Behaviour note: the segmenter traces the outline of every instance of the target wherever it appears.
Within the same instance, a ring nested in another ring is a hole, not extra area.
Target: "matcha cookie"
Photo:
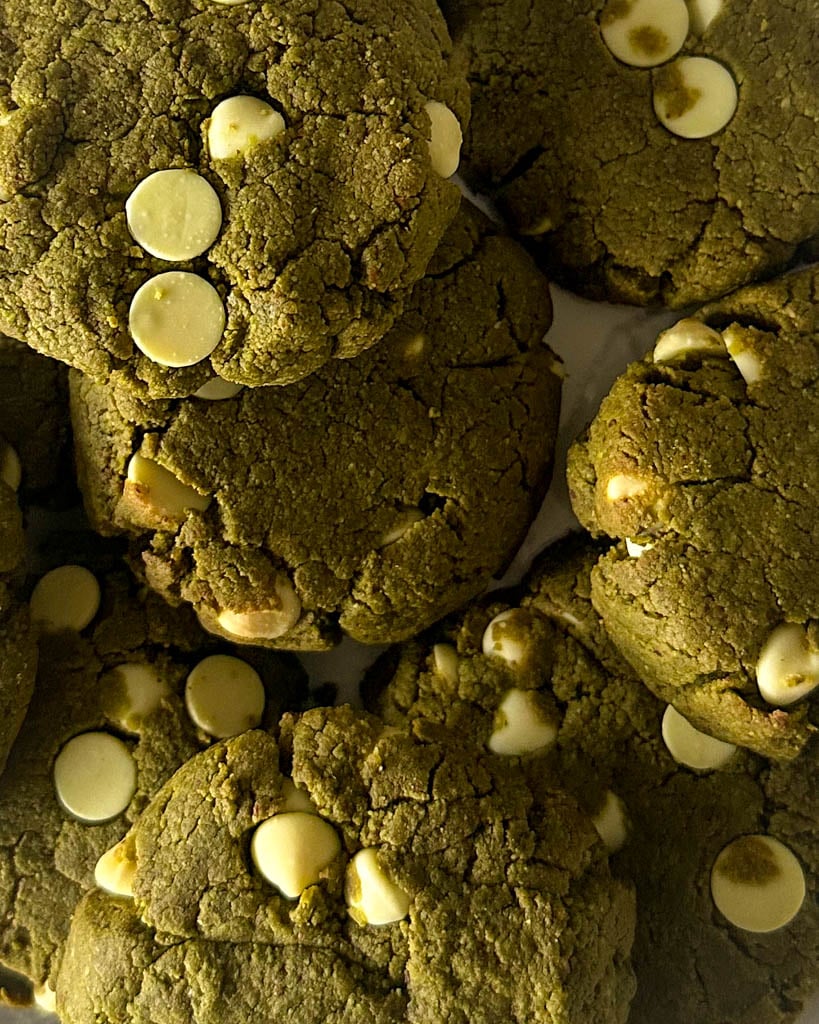
[[[568,476],[574,511],[586,528],[621,540],[600,562],[593,575],[593,599],[615,643],[650,688],[706,732],[776,758],[794,757],[815,730],[815,692],[819,679],[819,522],[816,513],[819,488],[819,303],[819,271],[807,270],[739,292],[679,322],[659,337],[655,349],[617,379],[585,436],[570,450]]]
[[[34,684],[37,659],[36,641],[25,604],[20,597],[25,551],[22,515],[17,496],[21,478],[21,464],[16,450],[0,435],[0,772],[25,714]]]
[[[542,339],[552,317],[548,286],[525,252],[465,206],[398,325],[378,348],[284,388],[248,389],[224,400],[142,403],[126,393],[72,373],[72,413],[81,487],[91,522],[100,532],[129,531],[147,581],[173,603],[190,602],[208,630],[246,642],[300,649],[327,648],[344,633],[369,644],[406,638],[477,594],[511,557],[540,505],[550,475],[560,393],[560,365]]]
[[[313,710],[283,724],[280,746],[264,731],[252,731],[211,748],[187,763],[159,793],[124,839],[123,856],[132,871],[129,901],[91,892],[76,912],[57,985],[57,1004],[64,1024],[100,1019],[137,1024],[155,1019],[227,1024],[255,1015],[294,1022],[528,1022],[624,1021],[633,986],[627,960],[633,915],[630,891],[611,879],[602,845],[574,802],[562,792],[529,786],[522,772],[500,771],[496,760],[393,727],[346,707]]]
[[[473,117],[465,140],[462,173],[474,187],[489,194],[555,280],[590,297],[644,304],[661,302],[675,307],[708,300],[785,268],[819,235],[819,167],[813,156],[819,145],[819,61],[816,50],[819,16],[814,0],[785,5],[774,0],[481,0],[443,0],[454,41],[469,53]]]
[[[236,653],[203,634],[189,609],[171,609],[155,595],[136,592],[125,574],[107,576],[102,583],[82,565],[56,567],[38,581],[30,598],[31,613],[41,632],[37,681],[29,709],[0,781],[0,961],[32,980],[37,998],[47,1006],[72,912],[81,895],[94,885],[96,863],[123,835],[154,794],[178,766],[217,737],[230,735],[254,725],[275,723],[283,708],[291,707],[304,696],[302,669],[269,652]]]
[[[0,63],[0,329],[94,377],[156,397],[190,395],[217,375],[250,386],[298,381],[332,358],[352,357],[384,336],[457,210],[459,190],[447,177],[457,168],[461,129],[468,116],[467,86],[452,52],[444,20],[433,0],[386,3],[376,0],[219,3],[214,0],[116,0],[105,5],[30,2],[3,11]]]
[[[601,549],[578,537],[556,545],[537,560],[522,592],[486,602],[381,657],[364,681],[365,704],[382,712],[390,725],[435,735],[442,742],[494,751],[500,764],[563,784],[585,806],[610,850],[614,875],[634,881],[637,897],[637,926],[632,958],[638,985],[629,1024],[692,1024],[783,1024],[796,1018],[807,995],[819,986],[819,849],[816,842],[819,812],[815,783],[819,754],[817,745],[787,766],[772,766],[759,757],[698,732],[641,684],[607,637],[590,599],[590,575]],[[737,884],[738,899],[724,894],[725,863]],[[757,914],[756,922],[740,916],[737,908]]]

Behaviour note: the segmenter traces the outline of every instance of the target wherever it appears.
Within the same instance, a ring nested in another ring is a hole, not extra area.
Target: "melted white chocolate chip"
[[[55,791],[59,801],[66,811],[79,820],[91,824],[110,820],[118,816],[127,808],[136,789],[137,773],[135,761],[129,749],[123,741],[107,733],[95,731],[79,734],[65,744],[55,760],[53,772]]]
[[[510,609],[495,616],[488,624],[482,638],[482,650],[484,655],[498,657],[512,665],[521,665],[529,654],[528,631],[528,616],[520,609]]]
[[[723,129],[733,117],[738,103],[738,93],[734,78],[725,66],[709,58],[701,57],[682,57],[663,69],[655,83],[653,102],[655,113],[662,124],[672,133],[687,139],[705,138]]]
[[[56,993],[49,983],[45,983],[34,986],[32,990],[33,999],[37,1007],[47,1013],[57,1013]]]
[[[760,653],[756,668],[757,685],[764,700],[771,705],[784,707],[803,699],[819,686],[819,651],[813,651],[809,648],[807,631],[803,625],[795,623],[782,623],[772,631]]]
[[[729,843],[718,855],[713,864],[710,881],[712,898],[719,911],[736,927],[754,933],[767,933],[785,926],[797,915],[804,901],[806,890],[804,874],[799,861],[788,847],[771,836],[759,834],[742,836]]]
[[[376,926],[387,925],[403,919],[409,914],[410,900],[408,894],[389,877],[381,866],[376,849],[368,848],[357,852],[348,866],[345,884],[345,896],[351,916],[360,923]]]
[[[460,152],[463,139],[461,127],[457,118],[447,105],[435,100],[428,100],[424,108],[430,120],[431,130],[429,149],[432,167],[441,177],[448,178],[457,171],[460,161]]]
[[[226,738],[256,727],[261,723],[266,699],[263,683],[257,672],[245,661],[229,655],[213,655],[204,659],[197,664],[187,677],[185,692],[185,701],[188,712],[194,723],[208,735],[218,738]]]
[[[722,334],[727,351],[747,385],[753,385],[757,383],[761,376],[762,365],[757,355],[748,347],[745,332],[737,325],[731,324]]]
[[[687,0],[689,11],[692,31],[700,36],[705,32],[722,9],[724,0]]]
[[[600,17],[601,33],[604,41],[613,55],[625,64],[636,67],[653,67],[666,62],[681,49],[689,30],[689,12],[684,0],[609,0]]]
[[[399,514],[394,524],[383,534],[378,545],[379,549],[385,547],[399,540],[415,523],[419,522],[425,518],[420,509],[404,509]]]
[[[285,779],[282,784],[283,810],[288,812],[299,811],[316,814],[318,813],[317,809],[310,796],[305,790],[300,788],[290,779]]]
[[[457,685],[459,677],[458,660],[457,650],[452,644],[439,643],[433,646],[432,653],[432,666],[435,673],[440,676],[451,686]]]
[[[138,731],[145,719],[159,707],[163,698],[169,695],[170,690],[167,684],[159,676],[155,668],[148,664],[135,662],[118,665],[112,670],[111,677],[119,683],[122,689],[122,704],[119,708],[110,710],[110,717],[115,720],[120,727],[130,732]]]
[[[275,815],[260,824],[254,833],[251,842],[251,857],[260,874],[289,898],[296,899],[306,888],[319,880],[321,873],[341,852],[341,843],[333,826],[315,814],[295,811]]]
[[[97,886],[114,895],[130,898],[133,897],[133,883],[137,867],[136,862],[130,856],[127,841],[124,839],[102,854],[95,865],[94,878]]]
[[[644,479],[627,474],[617,474],[609,478],[606,487],[606,497],[609,501],[613,502],[638,496],[645,492],[648,486]]]
[[[488,748],[495,754],[510,756],[519,756],[544,749],[553,743],[558,731],[555,722],[545,716],[535,692],[512,688],[505,694],[495,714],[493,730],[487,743]]]
[[[221,339],[225,324],[225,310],[218,292],[209,282],[195,274],[182,271],[170,271],[150,278],[135,293],[129,309],[129,329],[135,344],[151,360],[165,366],[182,367],[196,364],[211,354]]]
[[[131,234],[140,246],[152,255],[167,261],[182,261],[191,259],[204,253],[215,241],[221,228],[222,212],[218,195],[204,177],[189,169],[169,169],[154,172],[142,180],[130,194],[125,204],[127,225]]]
[[[76,565],[65,565],[54,569],[44,575],[35,586],[30,599],[30,609],[32,618],[44,632],[52,633],[67,629],[80,631],[90,624],[99,609],[100,599],[100,587],[94,575],[86,568]]]
[[[261,142],[275,137],[284,131],[285,123],[282,115],[266,102],[248,95],[238,95],[223,100],[213,109],[207,129],[207,142],[211,157],[215,159],[227,159],[244,155]]]
[[[14,491],[18,491],[22,478],[22,469],[19,457],[13,447],[9,444],[5,442],[0,445],[0,478],[8,487]]]
[[[683,318],[658,336],[653,353],[653,362],[658,363],[670,363],[683,361],[693,355],[699,357],[706,356],[727,357],[727,351],[721,334],[701,321],[691,318]]]
[[[219,376],[215,376],[202,385],[192,396],[201,400],[214,401],[218,401],[230,399],[236,396],[242,389],[242,385],[233,383],[225,380]]]
[[[736,752],[735,745],[712,737],[697,729],[671,705],[668,705],[663,715],[661,731],[664,742],[674,760],[683,765],[698,770],[713,770],[724,766]]]
[[[146,506],[161,517],[182,522],[190,511],[205,511],[211,503],[211,497],[201,494],[192,487],[184,483],[169,470],[158,463],[137,453],[129,461],[126,472],[126,493],[142,506]]]
[[[612,791],[608,789],[602,808],[592,817],[592,822],[608,852],[613,853],[622,848],[626,841],[628,834],[628,820],[624,803],[621,798]]]
[[[275,607],[244,610],[225,609],[219,613],[217,620],[221,628],[232,635],[248,640],[259,639],[275,639],[285,634],[298,622],[301,614],[301,602],[290,581],[282,577],[276,583],[276,596],[278,603]]]
[[[626,549],[629,556],[634,558],[638,558],[648,550],[651,550],[655,545],[651,542],[639,542],[629,537],[625,537],[625,543]]]

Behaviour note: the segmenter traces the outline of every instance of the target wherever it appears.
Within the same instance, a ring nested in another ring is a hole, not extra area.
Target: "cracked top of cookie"
[[[601,561],[593,574],[593,598],[611,636],[648,686],[707,732],[774,757],[792,757],[815,731],[815,690],[819,683],[819,525],[815,510],[819,487],[819,272],[813,269],[750,287],[679,322],[660,336],[652,353],[628,369],[615,383],[588,430],[569,453],[569,479],[572,502],[580,521],[593,532],[621,540]]]
[[[813,784],[819,750],[817,742],[794,761],[778,765],[698,731],[645,688],[613,645],[591,603],[591,572],[604,549],[578,534],[550,547],[536,560],[520,590],[491,595],[410,642],[386,651],[367,673],[361,692],[367,707],[382,714],[389,725],[436,737],[442,742],[479,749],[536,780],[552,776],[584,805],[609,850],[613,872],[634,882],[637,898],[637,925],[632,957],[638,989],[629,1013],[630,1024],[751,1023],[785,1024],[798,1014],[803,1001],[818,985],[817,956],[819,949],[819,852],[813,837],[819,821],[819,798]]]
[[[213,0],[116,0],[112,3],[25,0],[0,15],[0,329],[92,376],[153,396],[189,395],[215,375],[253,386],[298,380],[333,357],[350,357],[383,337],[457,209],[459,189],[447,179],[457,165],[461,128],[468,118],[466,91],[439,8],[429,0],[392,4],[375,0],[218,3]]]
[[[41,998],[53,984],[72,912],[83,893],[112,873],[98,868],[98,858],[119,840],[158,789],[183,762],[216,739],[256,725],[274,725],[284,709],[298,706],[306,690],[303,670],[287,657],[264,651],[238,652],[203,633],[189,609],[173,609],[120,572],[98,577],[81,565],[56,566],[37,581],[30,599],[31,614],[40,631],[37,676],[31,703],[0,780],[0,961],[29,978]]]
[[[819,67],[814,43],[819,24],[814,0],[783,4],[777,0],[533,0],[512,4],[499,0],[448,0],[441,4],[456,42],[469,52],[473,113],[465,140],[462,173],[474,187],[491,195],[555,280],[590,297],[645,304],[660,302],[676,307],[706,301],[788,266],[803,244],[819,237],[819,170],[812,156],[819,142]]]
[[[613,881],[593,829],[569,797],[544,785],[536,791],[520,772],[500,771],[497,762],[399,729],[347,707],[315,709],[282,724],[280,744],[263,731],[251,731],[195,757],[164,787],[125,838],[125,849],[134,871],[129,903],[92,893],[77,911],[57,987],[58,1008],[68,1024],[99,1016],[115,1021],[151,1019],[162,1005],[182,1021],[238,1021],[247,1007],[297,1021],[492,1021],[625,1020],[632,979],[625,962],[633,913],[627,888]]]
[[[523,250],[465,205],[435,256],[429,275],[415,288],[405,315],[379,347],[284,388],[252,388],[219,400],[142,403],[123,392],[72,374],[72,412],[81,486],[92,522],[104,532],[125,530],[135,537],[135,554],[149,583],[172,601],[192,603],[207,629],[246,642],[296,649],[320,649],[336,643],[342,632],[367,643],[404,639],[479,593],[515,550],[537,510],[550,475],[560,393],[559,363],[542,338],[552,319],[547,282]]]

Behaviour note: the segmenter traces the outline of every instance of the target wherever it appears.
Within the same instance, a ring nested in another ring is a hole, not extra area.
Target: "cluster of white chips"
[[[721,9],[721,0],[616,0],[609,0],[601,16],[601,32],[604,42],[615,57],[627,65],[639,68],[663,68],[654,85],[653,106],[657,118],[669,131],[683,138],[698,139],[712,135],[724,128],[734,115],[738,101],[737,85],[731,73],[721,62],[701,56],[683,56],[671,61],[681,50],[690,31],[701,35]]]
[[[197,364],[213,352],[222,336],[227,318],[219,292],[204,278],[189,271],[168,271],[148,279],[135,293],[129,310],[129,329],[136,346],[150,359],[167,367],[183,367]],[[126,201],[126,217],[129,230],[138,244],[154,257],[171,262],[191,260],[203,254],[216,241],[222,225],[222,210],[218,195],[206,179],[190,168],[156,171],[138,183]],[[219,160],[237,158],[262,141],[272,138],[284,131],[284,119],[270,104],[251,96],[233,96],[219,103],[213,110],[206,130],[210,157]],[[202,394],[198,397],[227,397],[216,382],[217,395]]]

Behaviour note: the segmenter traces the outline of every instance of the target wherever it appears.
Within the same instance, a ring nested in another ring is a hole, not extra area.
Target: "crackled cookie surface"
[[[92,892],[77,910],[57,986],[57,1006],[66,1024],[102,1017],[111,1021],[150,1021],[160,1013],[180,1021],[237,1022],[252,1011],[294,1021],[467,1022],[624,1021],[633,985],[627,959],[633,911],[628,888],[612,880],[595,831],[568,795],[529,785],[521,772],[500,772],[495,760],[393,727],[348,707],[312,710],[283,724],[281,745],[260,729],[226,741],[189,761],[159,793],[124,839],[125,854],[133,867],[132,897],[128,902]]]
[[[180,402],[137,403],[124,393],[72,374],[72,409],[81,485],[92,522],[102,531],[126,530],[135,536],[135,554],[148,581],[172,602],[190,602],[208,630],[246,642],[314,650],[334,644],[342,631],[365,643],[404,639],[477,594],[510,557],[540,504],[550,472],[560,393],[559,364],[542,339],[552,317],[547,283],[524,251],[465,206],[398,325],[376,349],[284,388],[246,389],[230,397]]]
[[[614,385],[588,431],[569,453],[569,486],[575,510],[584,526],[621,540],[599,563],[593,575],[593,598],[613,639],[647,684],[701,728],[721,738],[781,759],[795,755],[815,730],[816,689],[819,685],[819,619],[817,494],[819,490],[819,389],[819,312],[816,270],[806,270],[738,293],[679,322],[659,337],[653,352],[627,370]]]
[[[36,997],[47,1007],[53,998],[53,983],[72,912],[82,894],[97,882],[119,889],[124,883],[117,865],[98,859],[116,844],[151,797],[181,763],[215,739],[260,724],[270,724],[303,696],[303,673],[278,656],[261,651],[240,656],[202,633],[189,609],[169,609],[156,595],[140,595],[124,575],[109,575],[101,582],[82,565],[58,566],[40,578],[30,597],[31,614],[40,631],[40,653],[36,684],[29,709],[0,780],[0,961],[32,980]]]
[[[458,207],[458,188],[446,178],[457,168],[461,129],[468,116],[467,90],[438,7],[428,0],[385,5],[377,0],[219,3],[214,0],[118,0],[101,8],[90,3],[25,4],[4,9],[0,23],[4,44],[0,58],[0,328],[92,376],[156,396],[189,395],[215,375],[251,385],[296,381],[334,357],[350,357],[383,337]]]
[[[389,724],[495,754],[498,762],[537,778],[555,778],[584,805],[611,853],[612,872],[633,881],[637,896],[637,925],[632,960],[638,985],[629,1023],[712,1024],[783,1024],[797,1018],[805,998],[817,988],[819,857],[815,838],[819,815],[814,783],[819,752],[815,745],[796,760],[779,766],[700,732],[643,686],[616,650],[592,606],[590,576],[602,549],[579,537],[556,545],[537,560],[521,591],[486,600],[408,644],[390,650],[371,668],[362,691],[367,706],[381,712]]]
[[[819,13],[812,0],[785,5],[776,0],[533,0],[511,4],[498,0],[447,0],[442,5],[455,41],[469,52],[473,113],[465,141],[462,173],[477,188],[490,194],[556,280],[589,296],[643,304],[661,302],[676,306],[709,300],[785,267],[819,232],[819,169],[811,156],[819,141],[819,65],[814,44],[819,27]]]

